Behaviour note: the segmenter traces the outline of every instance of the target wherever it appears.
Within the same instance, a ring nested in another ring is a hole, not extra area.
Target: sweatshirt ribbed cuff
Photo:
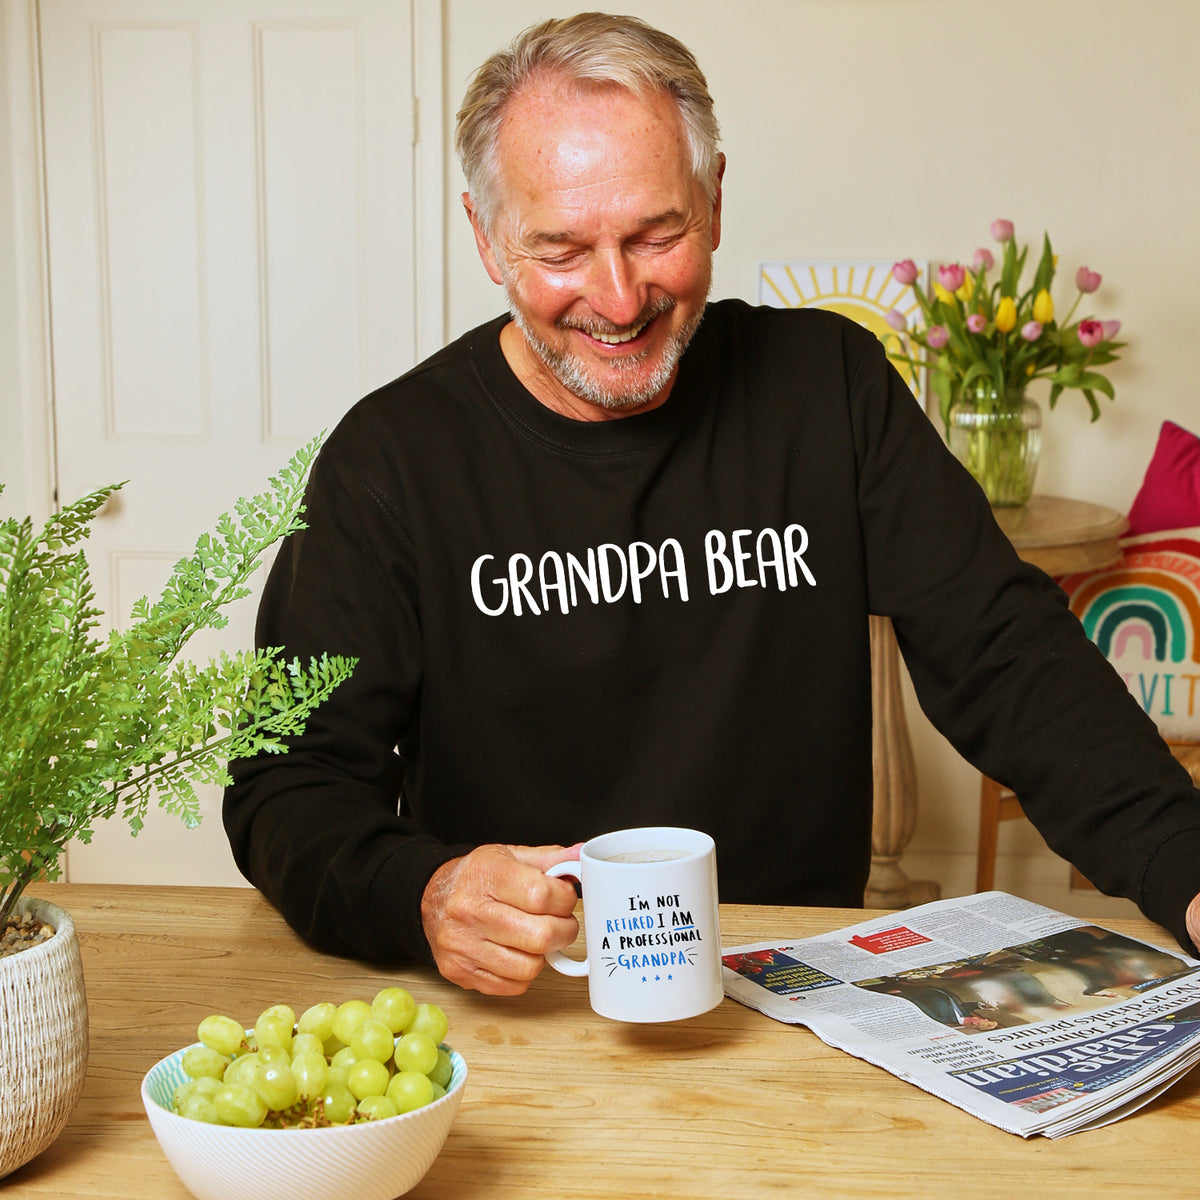
[[[1188,954],[1197,956],[1200,948],[1194,946],[1187,934],[1185,918],[1188,905],[1200,891],[1200,830],[1190,829],[1177,832],[1162,844],[1148,863],[1143,876],[1141,892],[1141,906],[1146,915],[1169,930]]]
[[[446,862],[470,852],[471,845],[447,846],[432,840],[412,839],[388,859],[377,873],[369,888],[371,907],[376,914],[387,914],[385,930],[381,930],[379,960],[410,959],[432,966],[434,959],[423,927],[421,905],[424,891],[432,875]]]

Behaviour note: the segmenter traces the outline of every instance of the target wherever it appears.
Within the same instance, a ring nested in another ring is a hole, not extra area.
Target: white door
[[[238,496],[257,491],[297,447],[333,424],[355,399],[410,367],[416,359],[412,0],[43,0],[40,7],[53,376],[58,488],[63,503],[107,482],[130,481],[98,521],[88,549],[100,607],[119,625],[140,595],[157,596],[170,567]],[[70,880],[240,884],[220,823],[218,790],[206,789],[201,827],[188,832],[177,818],[155,811],[136,840],[117,819],[99,828],[90,845],[72,845],[67,861]],[[251,644],[256,595],[233,610],[229,628],[194,646],[194,655]]]

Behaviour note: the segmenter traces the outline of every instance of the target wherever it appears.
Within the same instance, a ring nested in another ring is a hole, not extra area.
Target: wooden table
[[[1189,1147],[1200,1117],[1200,1071],[1186,1077],[1137,1115],[1103,1129],[1053,1141],[1006,1134],[874,1066],[827,1047],[808,1031],[778,1023],[728,999],[703,1017],[669,1025],[632,1027],[592,1015],[584,983],[545,970],[523,998],[501,999],[462,992],[425,968],[387,972],[317,953],[303,945],[259,894],[249,889],[41,885],[35,890],[71,911],[79,931],[90,1009],[91,1051],[84,1097],[63,1134],[47,1151],[0,1183],[0,1197],[64,1200],[189,1200],[153,1137],[138,1096],[141,1076],[158,1058],[191,1041],[200,1018],[222,1010],[248,1022],[269,1003],[368,998],[381,986],[397,982],[444,1007],[450,1018],[449,1041],[468,1061],[467,1093],[442,1155],[410,1196],[415,1200],[462,1200],[680,1198],[857,1197],[1087,1198],[1110,1193],[1195,1198],[1200,1188]],[[863,919],[862,911],[723,906],[724,945],[818,933]],[[1171,946],[1168,935],[1146,922],[1114,921],[1112,927]]]

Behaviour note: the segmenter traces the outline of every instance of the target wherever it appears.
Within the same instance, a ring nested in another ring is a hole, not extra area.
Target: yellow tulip
[[[975,279],[970,273],[966,273],[962,284],[955,294],[965,304],[969,304],[973,295],[975,287]]]
[[[1015,301],[1012,297],[1003,296],[996,308],[994,320],[996,329],[1003,334],[1012,330],[1016,323],[1017,314]]]
[[[944,287],[940,283],[935,281],[933,284],[933,290],[937,299],[947,304],[953,304],[953,294]]]
[[[1054,320],[1054,304],[1049,292],[1043,288],[1038,293],[1034,301],[1032,313],[1034,319],[1044,325]]]

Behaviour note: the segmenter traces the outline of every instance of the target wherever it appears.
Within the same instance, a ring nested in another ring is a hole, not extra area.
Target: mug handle
[[[578,977],[588,975],[588,961],[586,957],[582,960],[576,960],[557,950],[550,950],[545,955],[546,962],[553,968],[564,975]],[[557,877],[565,875],[580,881],[580,863],[576,860],[567,860],[554,865],[544,872],[547,876]]]

